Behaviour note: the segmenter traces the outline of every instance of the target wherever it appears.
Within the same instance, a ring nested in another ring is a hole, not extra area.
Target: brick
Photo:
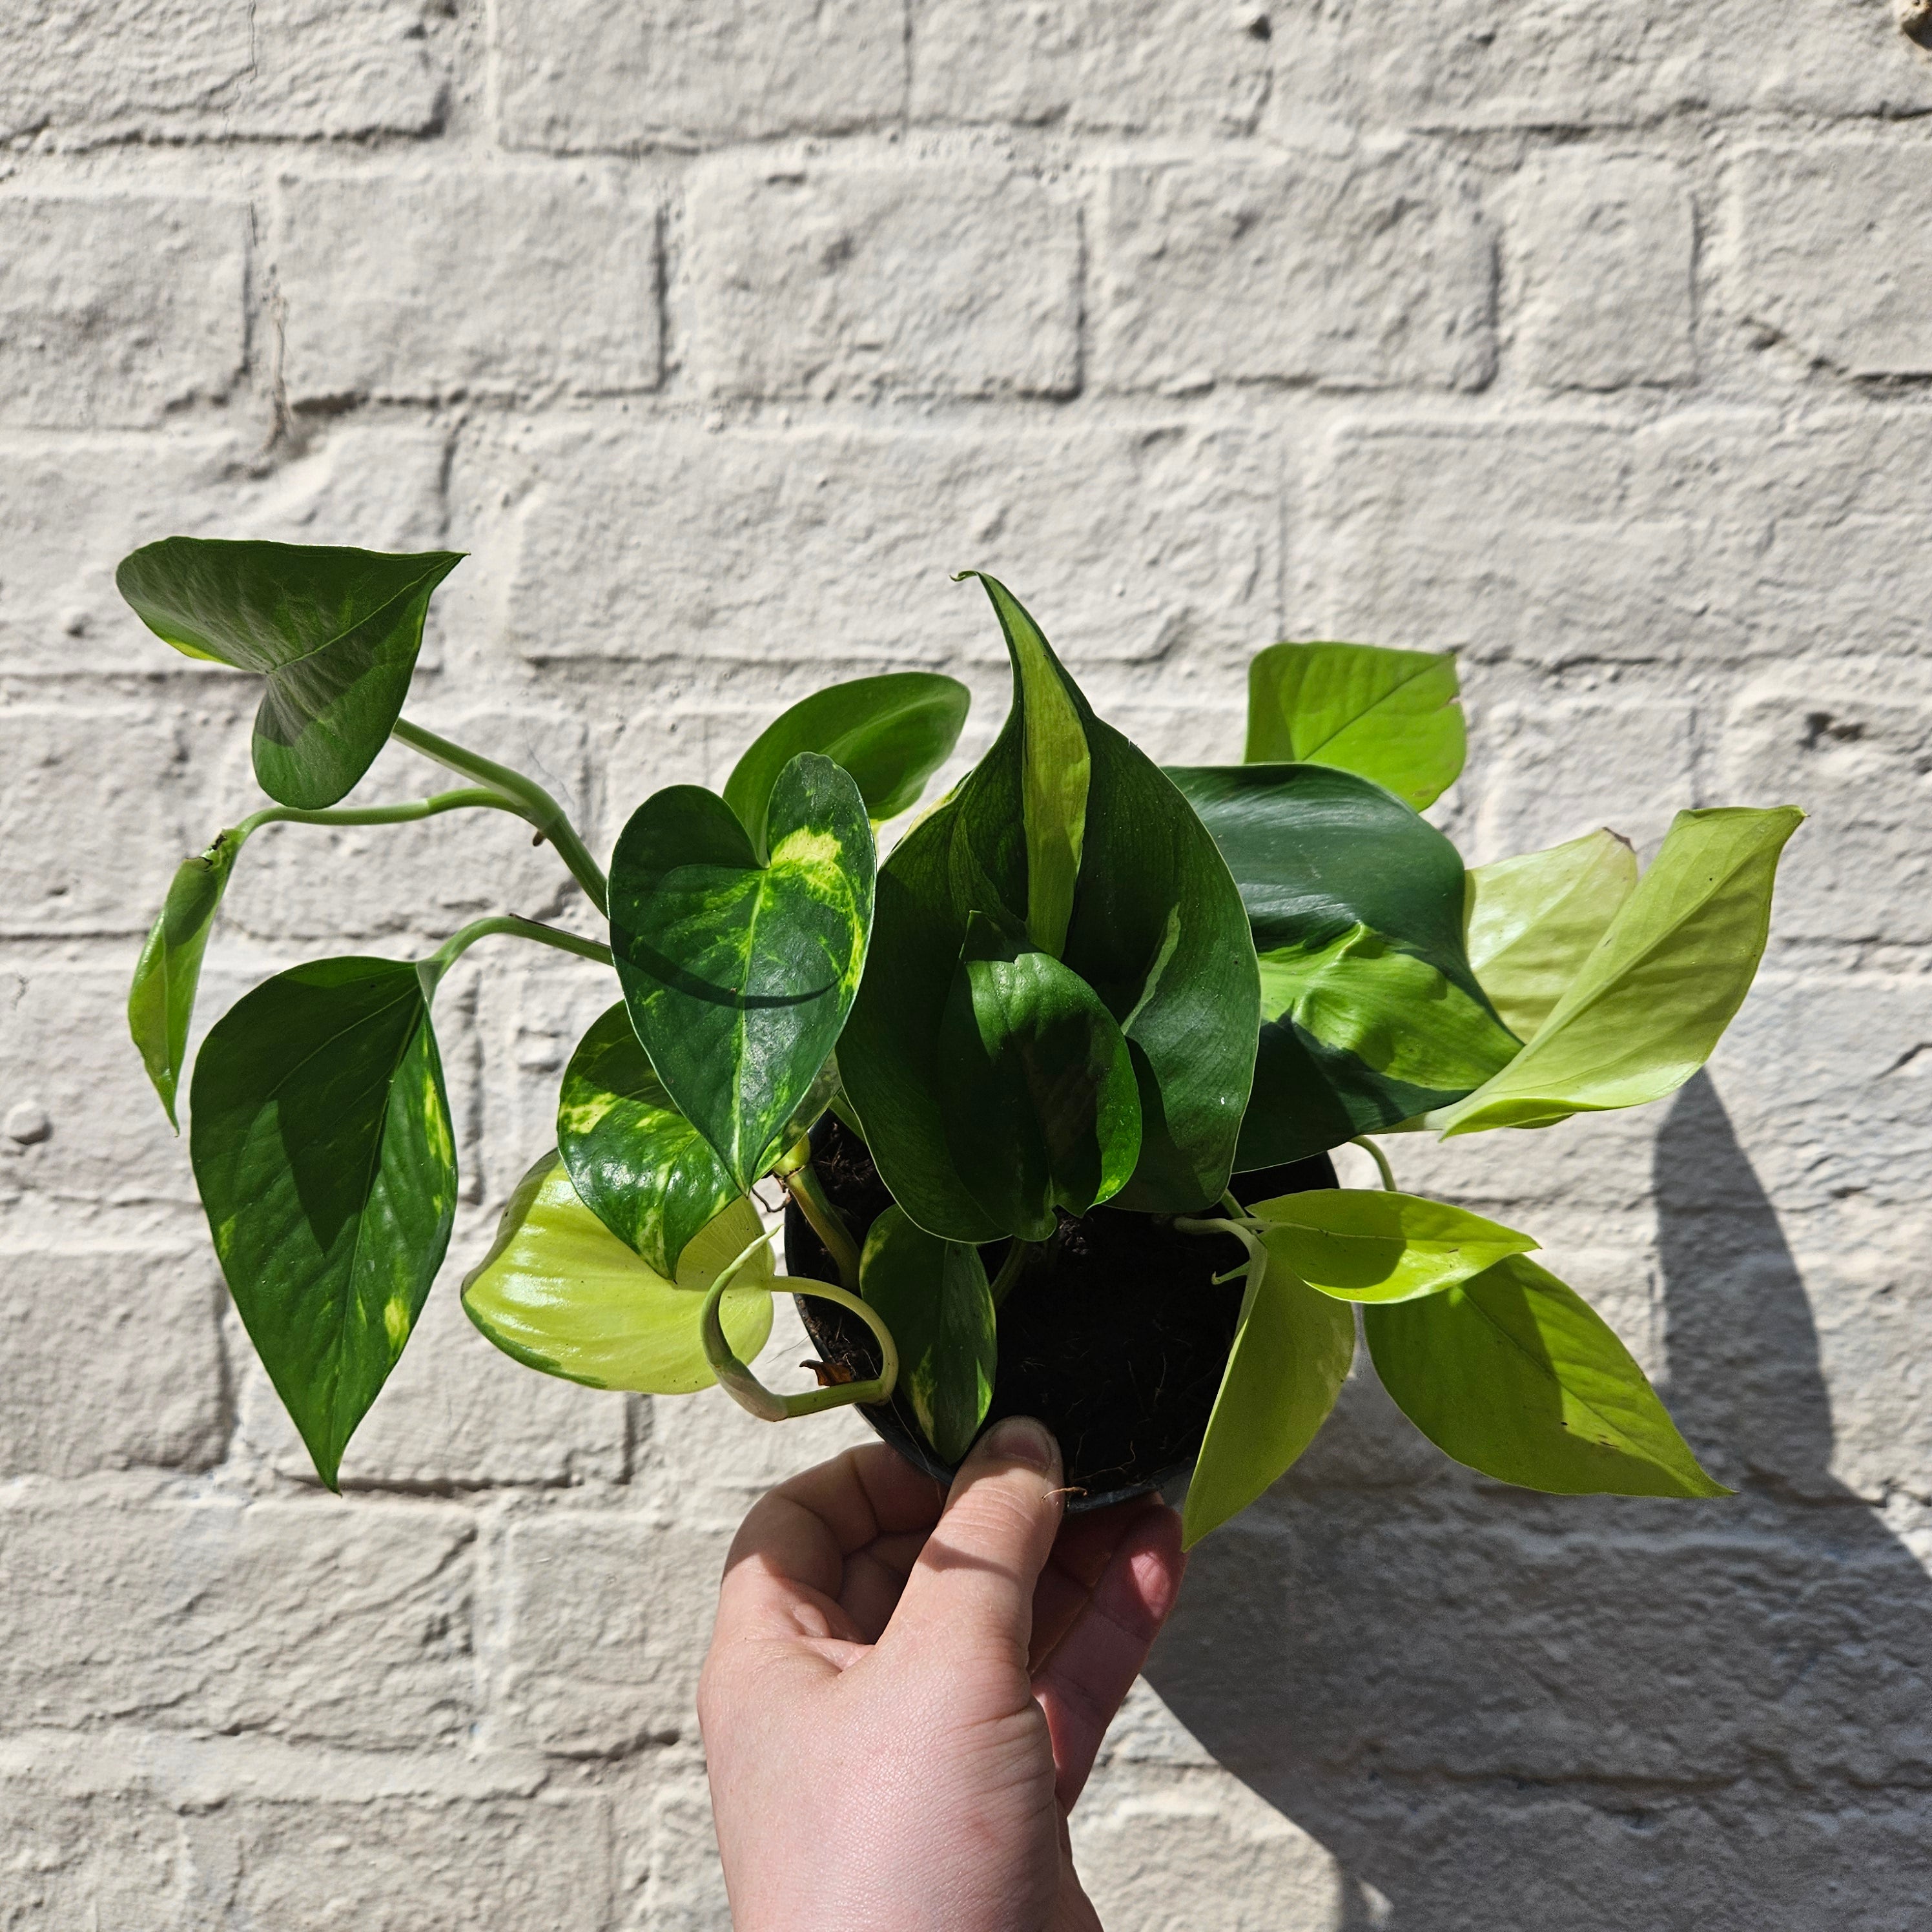
[[[1106,132],[1235,135],[1251,133],[1268,88],[1270,67],[1264,9],[1205,11],[1182,0],[1054,0],[1043,6],[1016,0],[922,0],[913,14],[911,115],[915,120],[1018,123]]]
[[[151,1796],[137,1791],[74,1793],[48,1789],[46,1781],[20,1774],[0,1778],[0,1841],[7,1849],[0,1862],[0,1918],[10,1930],[85,1925],[106,1932],[186,1932],[208,1922],[195,1914],[198,1874],[182,1820]]]
[[[1226,382],[1256,381],[1346,388],[1483,387],[1493,370],[1493,264],[1491,240],[1467,187],[1438,157],[1420,147],[1340,157],[1304,154],[1277,160],[1121,167],[1108,178],[1103,223],[1094,367],[1102,387],[1187,392]]]
[[[493,1742],[529,1743],[554,1752],[604,1755],[695,1735],[695,1681],[711,1626],[728,1535],[633,1516],[570,1513],[519,1520],[510,1527],[502,1554],[505,1660],[490,1728]]]
[[[652,388],[658,380],[660,354],[656,206],[604,172],[582,169],[284,178],[280,185],[275,278],[287,303],[286,381],[296,402],[363,396],[406,400],[472,394],[538,398],[562,392],[610,393]]]
[[[642,1870],[632,1885],[637,1896],[634,1915],[620,1922],[653,1932],[731,1932],[732,1922],[721,1867],[708,1791],[701,1778],[688,1780],[660,1780],[652,1800],[634,1829],[620,1831],[626,1840],[643,1840]]]
[[[448,62],[434,43],[436,26],[448,15],[438,0],[257,0],[252,10],[257,50],[249,84],[234,116],[224,120],[222,132],[262,138],[429,134],[441,130],[448,83]]]
[[[203,1469],[220,1460],[225,1440],[225,1378],[217,1322],[218,1274],[208,1254],[89,1248],[0,1254],[0,1301],[8,1338],[10,1398],[0,1414],[0,1475],[69,1476],[137,1465]]]
[[[898,0],[745,0],[722,11],[694,0],[660,0],[614,11],[596,0],[507,0],[495,13],[494,70],[500,136],[507,146],[570,152],[697,146],[788,133],[841,133],[897,118],[904,94],[904,18]]]
[[[1752,150],[1738,163],[1736,218],[1741,290],[1748,316],[1791,342],[1807,356],[1856,377],[1922,376],[1932,373],[1932,242],[1912,206],[1922,175],[1918,150],[1837,142]]]
[[[543,664],[606,659],[648,674],[652,715],[677,710],[700,692],[709,704],[787,704],[830,680],[893,668],[1004,663],[998,632],[977,590],[947,583],[947,572],[971,566],[995,571],[1026,601],[1078,676],[1098,662],[1141,667],[1135,676],[1178,694],[1201,660],[1234,662],[1278,630],[1279,496],[1270,452],[1244,433],[1157,424],[1118,430],[746,430],[725,440],[692,426],[574,428],[466,445],[454,479],[455,540],[473,550],[477,568],[449,613],[499,650]],[[639,528],[652,531],[648,546],[628,539]]]
[[[1510,248],[1517,279],[1514,322],[1515,352],[1528,380],[1551,388],[1596,390],[1689,382],[1696,376],[1694,288],[1696,227],[1694,203],[1682,172],[1672,164],[1638,157],[1559,151],[1536,164],[1526,180]]]
[[[1039,180],[1009,170],[900,163],[890,166],[775,171],[734,164],[708,170],[690,191],[686,269],[694,288],[688,364],[707,393],[731,396],[1070,394],[1078,386],[1081,241],[1075,208]],[[943,233],[946,247],[916,274],[907,269]]]
[[[1636,0],[1590,7],[1574,0],[1432,0],[1397,34],[1362,0],[1294,6],[1276,14],[1276,63],[1269,122],[1286,138],[1307,140],[1330,128],[1395,125],[1464,130],[1505,127],[1568,129],[1640,125],[1683,110],[1803,112],[1827,115],[1892,116],[1922,112],[1932,102],[1932,76],[1906,57],[1885,10],[1846,0],[1798,0],[1784,13],[1774,46],[1766,46],[1759,32],[1762,17],[1747,0],[1721,0],[1694,14],[1655,8]]]
[[[220,201],[146,195],[75,196],[15,194],[0,199],[0,423],[76,428],[148,424],[182,404],[226,395],[244,358],[245,214],[238,206]]]
[[[164,1731],[215,1730],[375,1746],[453,1742],[467,1733],[475,1702],[470,1649],[472,1526],[458,1512],[416,1504],[151,1502],[144,1506],[77,1505],[22,1496],[0,1507],[0,1600],[14,1638],[0,1667],[0,1693],[16,1726],[79,1726],[136,1720]]]

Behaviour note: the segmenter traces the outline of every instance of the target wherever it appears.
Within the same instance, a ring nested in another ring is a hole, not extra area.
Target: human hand
[[[976,1444],[941,1507],[939,1488],[881,1443],[850,1451],[778,1487],[752,1508],[732,1545],[698,1700],[717,1832],[736,1932],[1099,1932],[1099,1922],[1074,1873],[1066,1822],[1104,1735],[1174,1602],[1184,1568],[1178,1516],[1153,1496],[1076,1518],[1063,1529],[1058,1448],[1039,1423],[1010,1418]]]

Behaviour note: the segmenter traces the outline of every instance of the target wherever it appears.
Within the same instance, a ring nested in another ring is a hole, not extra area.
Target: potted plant
[[[141,956],[128,1006],[133,1036],[172,1118],[203,947],[243,844],[270,824],[399,822],[471,808],[524,817],[608,922],[608,944],[506,913],[466,926],[425,959],[326,958],[274,975],[214,1023],[192,1072],[190,1154],[218,1253],[244,1323],[326,1483],[402,1351],[445,1256],[457,1196],[456,1152],[431,1016],[438,982],[470,945],[498,934],[560,947],[612,967],[614,1002],[580,1041],[561,1081],[555,1146],[539,1150],[461,1293],[481,1332],[528,1366],[595,1386],[686,1394],[714,1382],[773,1420],[854,1402],[910,1457],[943,1474],[992,1417],[1024,1408],[1060,1436],[1076,1507],[1147,1488],[1194,1464],[1185,1513],[1191,1543],[1258,1496],[1307,1447],[1352,1366],[1360,1320],[1376,1369],[1400,1408],[1448,1454],[1502,1480],[1555,1492],[1718,1496],[1627,1349],[1577,1294],[1533,1260],[1530,1235],[1396,1186],[1382,1137],[1550,1128],[1574,1114],[1656,1100],[1701,1066],[1746,993],[1764,945],[1778,854],[1803,815],[1792,807],[1680,812],[1647,870],[1607,831],[1472,871],[1420,814],[1459,774],[1465,736],[1450,657],[1346,644],[1275,644],[1252,661],[1244,762],[1163,771],[1096,714],[1017,598],[982,575],[1013,665],[1012,707],[992,748],[879,859],[876,828],[910,810],[956,743],[969,699],[952,679],[915,670],[831,686],[782,714],[746,749],[721,793],[674,785],[638,806],[604,870],[541,786],[400,716],[431,594],[460,556],[170,538],[129,556],[117,580],[141,620],[175,648],[262,677],[254,763],[272,800],[182,866]],[[821,1355],[816,1388],[780,1395],[753,1372],[778,1292],[794,1292]],[[463,784],[403,806],[340,805],[391,739],[454,770]],[[788,1276],[778,1274],[753,1190],[768,1178],[784,1189]],[[1375,1155],[1382,1188],[1339,1188],[1328,1152],[1352,1141]]]

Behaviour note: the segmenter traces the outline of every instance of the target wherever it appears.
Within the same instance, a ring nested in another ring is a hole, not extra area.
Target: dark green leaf
[[[176,1100],[206,944],[238,849],[230,833],[224,832],[203,853],[184,862],[174,876],[160,915],[146,938],[127,1001],[130,1032],[170,1120],[178,1126]]]
[[[861,1261],[860,1287],[862,1298],[879,1312],[900,1354],[898,1390],[907,1396],[930,1444],[942,1461],[954,1463],[965,1454],[983,1420],[991,1400],[997,1365],[996,1313],[984,1268],[975,1246],[942,1240],[921,1229],[896,1205],[875,1219],[868,1234]]]
[[[198,1057],[191,1085],[190,1154],[218,1254],[244,1324],[326,1484],[334,1487],[343,1448],[382,1385],[410,1334],[446,1248],[456,1200],[457,1170],[441,1066],[417,968],[382,959],[350,958],[318,962],[279,974],[246,996],[212,1028]]]
[[[1507,1063],[1520,1045],[1495,1017],[1463,950],[1464,868],[1450,842],[1382,788],[1352,773],[1307,764],[1174,769],[1169,774],[1201,815],[1237,880],[1262,962],[1264,1018],[1253,1094],[1243,1126],[1237,1165],[1244,1170],[1300,1158],[1460,1097]]]
[[[1044,738],[1059,743],[1069,706],[1085,740],[1089,761],[1076,882],[1061,960],[1096,993],[1126,1037],[1140,1094],[1142,1136],[1138,1166],[1118,1203],[1147,1211],[1191,1211],[1215,1200],[1224,1188],[1252,1074],[1259,985],[1238,896],[1206,830],[1157,768],[1119,734],[1098,719],[1010,592],[986,579],[1015,668],[1013,707],[995,743],[958,788],[897,847],[880,873],[877,969],[867,975],[839,1053],[846,1087],[893,1195],[922,1227],[954,1240],[986,1241],[1000,1233],[959,1175],[947,1142],[938,1065],[939,1037],[970,914],[977,911],[1012,929],[1059,903],[1059,888],[1036,888],[1034,872],[1053,874],[1060,857],[1032,862],[1028,829],[1028,716],[1036,708],[1050,722]]]
[[[941,1025],[938,1060],[946,1142],[957,1171],[977,1202],[999,1226],[1028,1240],[1045,1240],[1054,1230],[1056,1204],[1077,1215],[1118,1193],[1132,1174],[1140,1144],[1140,1107],[1135,1075],[1125,1041],[1109,1012],[1079,976],[1046,953],[1010,936],[983,914],[972,914]]]
[[[1389,1190],[1312,1190],[1252,1204],[1249,1212],[1268,1226],[1262,1238],[1271,1260],[1320,1292],[1347,1300],[1387,1305],[1437,1293],[1487,1268],[1503,1257],[1536,1247],[1532,1238],[1449,1204]]]
[[[862,970],[873,914],[874,850],[864,805],[853,779],[829,758],[807,752],[790,760],[772,790],[769,812],[771,861],[760,864],[742,825],[721,797],[694,786],[674,787],[652,796],[633,815],[617,844],[610,878],[612,946],[633,1025],[672,1102],[712,1146],[739,1191],[746,1191],[783,1149],[783,1135],[839,1039]]]
[[[785,765],[800,752],[818,752],[830,758],[852,776],[872,820],[884,821],[910,808],[953,748],[970,710],[970,694],[958,680],[934,673],[891,673],[839,683],[819,691],[784,712],[764,731],[738,761],[724,788],[723,796],[743,823],[760,860],[766,856],[766,816],[772,789]]]
[[[489,1254],[464,1280],[462,1303],[474,1324],[493,1343],[525,1366],[592,1387],[664,1394],[688,1394],[712,1385],[716,1378],[704,1353],[700,1322],[704,1292],[760,1232],[753,1204],[741,1196],[686,1244],[675,1280],[666,1279],[611,1234],[578,1198],[554,1150],[536,1163],[512,1196]],[[772,1323],[772,1297],[761,1287],[728,1292],[720,1305],[725,1334],[741,1360],[750,1361],[764,1346]],[[749,1283],[770,1281],[774,1271],[768,1250],[761,1250],[745,1264],[739,1278]]]
[[[1434,800],[1460,773],[1467,748],[1453,656],[1347,643],[1280,644],[1258,653],[1251,664],[1249,726],[1244,758],[1249,763],[1310,763],[1349,770],[1381,784],[1418,811]]]
[[[1452,1458],[1504,1482],[1553,1493],[1711,1497],[1730,1493],[1702,1472],[1636,1361],[1610,1329],[1574,1291],[1534,1262],[1518,1255],[1441,1294],[1397,1306],[1364,1310],[1365,1330],[1376,1370],[1388,1392],[1420,1430]]]
[[[313,809],[333,805],[357,784],[386,741],[407,694],[432,592],[461,559],[460,553],[398,554],[258,542],[225,542],[174,537],[144,547],[122,560],[116,578],[122,595],[152,631],[184,653],[263,674],[268,681],[256,719],[253,749],[256,774],[264,790],[283,804]]]
[[[674,1276],[685,1246],[741,1193],[706,1142],[674,1106],[638,1040],[625,1004],[620,1001],[602,1016],[581,1040],[563,1076],[558,1112],[559,1150],[577,1195],[613,1234],[633,1249],[660,1276]]]

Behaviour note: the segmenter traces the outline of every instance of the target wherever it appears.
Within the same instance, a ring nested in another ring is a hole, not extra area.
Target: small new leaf
[[[238,849],[230,833],[224,832],[202,854],[182,862],[171,884],[161,913],[146,938],[130,986],[127,1007],[130,1033],[170,1120],[178,1128],[176,1097],[207,941],[223,897]]]
[[[1514,1256],[1444,1293],[1395,1306],[1366,1309],[1364,1328],[1376,1369],[1389,1394],[1420,1430],[1453,1459],[1499,1480],[1546,1492],[1710,1498],[1731,1493],[1702,1472],[1642,1371],[1618,1337],[1574,1292],[1532,1261]]]

